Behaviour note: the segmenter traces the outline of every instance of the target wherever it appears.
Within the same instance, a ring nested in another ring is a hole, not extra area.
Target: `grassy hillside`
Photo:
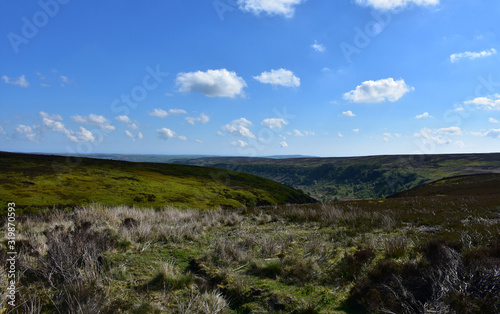
[[[68,212],[49,211],[44,215],[25,216],[17,223],[18,279],[17,309],[6,306],[7,263],[0,264],[0,314],[5,309],[10,313],[243,313],[496,313],[500,307],[500,278],[497,273],[500,262],[500,194],[472,196],[465,193],[459,196],[404,198],[338,202],[327,204],[286,205],[239,209],[202,211],[165,208],[160,210],[119,207],[106,207],[95,204]],[[0,262],[7,258],[5,242],[0,242]],[[4,238],[5,228],[0,228],[0,238]]]
[[[185,207],[208,208],[220,206],[234,208],[244,206],[313,202],[315,201],[301,192],[269,180],[240,172],[222,173],[214,169],[194,166],[148,163],[134,163],[130,162],[83,158],[69,158],[57,156],[8,153],[2,152],[0,156],[0,200],[4,202],[15,202],[19,207],[38,206],[55,206],[62,207],[79,205],[84,203],[97,202],[107,205],[133,205],[159,207],[170,205]]]
[[[418,187],[391,195],[390,198],[418,197],[441,196],[460,196],[465,195],[476,196],[496,196],[500,195],[500,174],[482,174],[480,175],[475,175],[461,176],[446,178]]]
[[[209,157],[197,159],[190,159],[168,160],[173,163],[199,165],[240,171],[264,177],[304,191],[318,200],[329,201],[335,200],[381,198],[446,177],[484,173],[491,173],[500,172],[500,154],[447,154],[445,155],[423,155],[379,156],[328,158],[304,158],[282,159],[235,157]]]

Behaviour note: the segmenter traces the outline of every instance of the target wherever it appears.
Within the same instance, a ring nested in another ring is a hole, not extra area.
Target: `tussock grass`
[[[337,202],[330,204],[291,205],[203,211],[168,207],[156,209],[120,206],[114,207],[92,204],[69,211],[56,211],[22,217],[19,222],[19,312],[130,313],[235,313],[240,312],[327,313],[361,311],[420,312],[424,311],[473,312],[496,312],[498,304],[500,246],[493,240],[500,236],[498,202],[483,198],[432,198],[396,199],[377,201]],[[0,261],[5,257],[5,249],[0,249]]]

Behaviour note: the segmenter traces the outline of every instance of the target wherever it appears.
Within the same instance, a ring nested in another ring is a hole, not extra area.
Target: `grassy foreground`
[[[0,214],[5,210],[7,202],[16,202],[18,208],[36,211],[36,208],[46,206],[62,208],[95,202],[111,206],[124,204],[158,208],[165,206],[174,206],[186,208],[210,209],[220,207],[235,208],[245,206],[271,205],[293,203],[309,203],[315,200],[301,192],[273,181],[248,174],[194,166],[175,165],[152,163],[138,163],[97,159],[11,153],[0,152]]]
[[[48,211],[44,214],[25,216],[18,224],[19,279],[17,283],[17,307],[14,311],[5,304],[5,264],[0,268],[1,290],[0,308],[7,312],[114,313],[359,313],[367,312],[420,313],[498,313],[500,309],[500,208],[498,194],[480,197],[429,197],[315,204],[275,206],[206,211],[182,210],[170,207],[158,209],[119,207],[107,207],[96,204],[69,211]],[[0,262],[6,259],[5,243],[1,243]]]

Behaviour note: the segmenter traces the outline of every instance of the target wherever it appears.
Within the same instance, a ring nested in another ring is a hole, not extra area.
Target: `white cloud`
[[[246,142],[242,140],[239,140],[231,142],[231,146],[232,145],[236,147],[240,147],[243,148],[248,146],[249,144]]]
[[[343,134],[339,131],[337,134],[338,136],[342,138],[343,136]]]
[[[200,139],[195,139],[195,142],[200,143],[200,144],[204,142]]]
[[[197,122],[204,124],[210,121],[210,117],[207,115],[203,113],[201,113],[199,117],[186,117],[185,119],[188,123],[193,125]]]
[[[430,116],[428,112],[424,112],[423,114],[418,115],[414,118],[419,119],[431,118],[433,116]]]
[[[182,135],[181,135],[177,137],[179,138],[179,139],[183,141],[187,141],[187,137]]]
[[[71,116],[71,119],[76,122],[96,126],[103,130],[115,130],[115,128],[113,125],[109,124],[108,120],[103,116],[101,115],[91,114],[87,116],[74,115],[76,116]]]
[[[461,135],[463,134],[460,128],[461,127],[447,127],[449,128],[444,128],[438,129],[434,132],[438,134],[455,135]]]
[[[264,119],[261,124],[269,128],[270,129],[281,129],[283,125],[287,125],[288,124],[284,119],[278,118],[266,118],[268,119]]]
[[[316,41],[310,46],[316,51],[321,52],[325,52],[326,50],[325,46],[322,44],[318,44],[318,42]]]
[[[453,63],[458,62],[459,60],[464,58],[472,60],[474,59],[487,57],[490,56],[494,55],[498,52],[493,48],[489,50],[485,50],[478,52],[472,52],[468,51],[460,53],[455,53],[450,56],[450,61]]]
[[[25,77],[25,75],[22,75],[16,79],[11,78],[5,75],[1,77],[3,79],[5,83],[13,85],[16,85],[25,88],[29,87],[29,83]]]
[[[402,8],[407,7],[411,5],[424,6],[434,6],[439,4],[441,2],[438,0],[354,0],[358,5],[365,6],[369,6],[381,10],[389,10]]]
[[[384,141],[388,142],[390,138],[391,138],[393,137],[391,133],[384,133],[383,136]]]
[[[264,13],[271,16],[274,15],[281,15],[287,18],[293,17],[295,10],[295,6],[300,4],[306,0],[237,0],[240,10],[253,13],[253,14],[258,15]]]
[[[351,111],[347,111],[343,112],[343,115],[346,116],[351,117],[355,117],[356,115]]]
[[[3,126],[0,125],[0,135],[6,135],[6,132]]]
[[[64,87],[65,87],[67,83],[68,85],[73,83],[73,80],[67,77],[68,76],[60,75],[61,82],[61,86]]]
[[[142,132],[139,132],[137,136],[138,139],[143,139],[143,135]]]
[[[61,121],[63,120],[61,116],[57,114],[51,115],[44,112],[39,113],[42,118],[42,124],[45,129],[63,134],[70,140],[73,142],[92,142],[96,139],[92,132],[80,126],[80,132],[75,132],[66,128],[64,124]]]
[[[95,136],[93,135],[91,131],[88,130],[83,127],[80,127],[80,132],[75,132],[77,140],[69,138],[74,142],[80,141],[83,142],[92,142],[95,140]]]
[[[131,141],[135,141],[135,137],[134,136],[130,131],[126,130],[125,129],[125,134],[133,140]]]
[[[121,116],[117,116],[115,119],[120,122],[128,124],[126,123],[133,123],[129,117],[124,115],[119,115]]]
[[[153,111],[148,113],[151,116],[161,118],[166,118],[164,117],[168,116],[168,112],[164,110],[157,108],[156,107]]]
[[[42,134],[41,130],[38,126],[34,126],[32,127],[24,125],[18,125],[16,129],[15,130],[16,133],[27,138],[27,139],[31,141],[36,142],[40,141]]]
[[[443,145],[452,143],[453,141],[446,136],[457,136],[463,134],[462,130],[458,127],[449,127],[447,128],[435,129],[423,128],[420,132],[414,133],[414,137],[420,138],[423,143],[435,142],[435,143]]]
[[[299,137],[308,136],[315,136],[316,134],[315,132],[309,131],[301,131],[297,129],[294,129],[293,132],[286,132],[286,134]]]
[[[209,97],[234,97],[239,95],[243,95],[243,88],[247,86],[245,81],[240,77],[237,76],[235,72],[230,72],[225,69],[221,69],[217,70],[209,70],[205,72],[200,71],[185,73],[178,73],[176,80],[176,84],[178,87],[178,91],[183,92],[192,92],[192,91],[201,93]]]
[[[358,134],[360,130],[361,129],[353,129],[353,133],[356,134]]]
[[[132,130],[138,130],[139,128],[136,123],[133,122],[129,117],[124,115],[120,115],[120,116],[115,117],[115,121],[116,120],[122,123],[127,124],[127,127]]]
[[[496,94],[485,97],[478,97],[472,100],[468,101],[464,103],[470,105],[475,105],[481,109],[492,110],[500,110],[500,94]]]
[[[490,117],[488,121],[491,123],[496,123],[494,124],[500,123],[500,121],[494,118],[492,118]]]
[[[280,141],[280,146],[283,148],[287,148],[288,146],[287,142],[283,141],[281,143]]]
[[[168,140],[168,139],[176,137],[176,133],[173,131],[167,128],[160,128],[162,129],[157,129],[157,132],[160,138],[163,139]]]
[[[264,84],[278,85],[286,87],[296,87],[300,86],[300,78],[296,77],[293,72],[282,68],[277,70],[272,70],[269,72],[262,72],[260,76],[254,76],[253,78]]]
[[[173,115],[186,114],[187,114],[187,111],[182,109],[169,109],[169,114]]]
[[[244,118],[239,118],[241,119],[234,120],[230,123],[223,126],[222,130],[233,135],[240,136],[248,138],[255,138],[255,135],[247,128],[252,125],[252,122]]]
[[[356,87],[356,89],[344,94],[343,98],[356,103],[377,103],[387,101],[394,102],[400,99],[405,94],[410,91],[414,90],[414,88],[407,85],[403,79],[396,81],[392,78],[384,79],[376,81],[366,81]]]
[[[486,136],[494,138],[500,138],[500,129],[492,129],[487,132],[486,131]]]

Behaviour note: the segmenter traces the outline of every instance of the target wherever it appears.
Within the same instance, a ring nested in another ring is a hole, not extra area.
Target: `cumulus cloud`
[[[164,117],[168,116],[168,112],[164,110],[157,108],[156,107],[153,111],[148,113],[151,116],[161,118],[166,118]]]
[[[369,6],[381,10],[390,10],[403,8],[407,7],[411,5],[424,6],[434,6],[439,4],[441,2],[438,0],[354,0],[358,5],[365,6]]]
[[[309,131],[301,131],[297,129],[294,129],[293,132],[287,132],[288,135],[296,136],[298,137],[311,136],[315,136],[316,134],[315,132]]]
[[[170,129],[166,128],[160,128],[162,129],[157,129],[157,132],[160,138],[166,140],[176,137],[176,133]]]
[[[121,116],[117,116],[115,119],[120,122],[127,124],[129,123],[133,123],[129,117],[124,115],[119,115]]]
[[[393,78],[388,78],[376,81],[370,80],[371,81],[366,81],[356,87],[356,89],[344,94],[343,98],[352,102],[359,103],[378,103],[386,101],[394,102],[400,99],[405,94],[410,91],[414,90],[414,88],[407,85],[403,79],[395,81]]]
[[[424,112],[423,114],[418,115],[414,118],[419,119],[431,118],[433,116],[430,116],[428,112]]]
[[[42,132],[38,126],[34,126],[18,125],[15,130],[16,134],[26,138],[31,141],[36,142],[40,141],[42,136]]]
[[[239,118],[241,119],[234,120],[228,124],[224,125],[222,128],[222,130],[230,134],[237,136],[241,136],[247,138],[255,138],[255,135],[248,129],[252,124],[253,123],[245,118]]]
[[[70,141],[75,142],[92,142],[96,139],[92,132],[80,126],[80,132],[74,132],[73,130],[67,129],[61,121],[63,120],[61,115],[55,114],[51,115],[44,112],[40,112],[39,114],[42,118],[42,125],[45,130],[47,130],[60,133],[65,135]]]
[[[187,137],[183,135],[179,135],[181,136],[178,136],[178,140],[179,139],[183,141],[187,141]]]
[[[232,145],[236,147],[240,147],[243,148],[248,146],[249,144],[246,142],[242,140],[239,140],[231,142],[231,146]]]
[[[91,114],[87,116],[83,116],[79,115],[71,116],[71,118],[74,122],[96,126],[102,130],[115,130],[115,127],[109,123],[107,119],[103,116],[101,115]]]
[[[293,17],[295,10],[295,6],[296,6],[306,1],[304,0],[238,0],[239,9],[246,12],[250,12],[257,15],[264,13],[271,16],[274,15],[280,15],[289,18]]]
[[[275,130],[281,129],[283,125],[287,125],[288,124],[284,119],[278,118],[267,118],[262,121],[261,125],[268,127],[270,129],[277,129]]]
[[[457,62],[461,59],[468,59],[473,60],[478,58],[482,58],[494,55],[498,52],[493,48],[489,50],[485,50],[478,52],[472,52],[468,51],[460,53],[455,53],[450,56],[450,61],[453,63]]]
[[[169,114],[174,115],[187,114],[187,111],[182,109],[169,109]]]
[[[198,122],[202,124],[208,123],[210,121],[210,117],[207,115],[203,113],[201,113],[199,117],[186,117],[185,119],[188,123],[193,125]]]
[[[464,102],[468,105],[472,105],[476,106],[481,109],[492,110],[500,110],[500,94],[495,94],[485,97],[478,97],[472,100]]]
[[[280,141],[280,146],[283,148],[287,148],[288,146],[287,142],[283,141],[281,143]]]
[[[431,129],[427,128],[423,128],[420,132],[414,133],[414,137],[420,138],[424,144],[425,143],[434,142],[441,145],[450,144],[453,142],[448,136],[456,136],[464,134],[460,128],[461,127],[447,127],[449,128]]]
[[[500,123],[500,121],[494,118],[492,118],[490,117],[488,121],[491,123],[496,123],[494,124]]]
[[[343,134],[339,131],[337,134],[338,136],[342,138],[343,136]]]
[[[286,87],[296,87],[300,86],[300,78],[296,77],[293,72],[282,68],[277,70],[272,70],[268,72],[262,72],[260,76],[254,76],[253,78],[264,84],[270,84],[275,86],[278,85]]]
[[[178,91],[183,92],[198,92],[210,97],[229,97],[233,98],[240,95],[243,95],[243,88],[247,86],[245,81],[234,72],[231,72],[225,69],[220,69],[218,70],[209,70],[205,72],[200,71],[185,73],[178,73],[176,80],[176,84],[178,87]]]
[[[133,122],[129,117],[124,115],[120,115],[120,116],[115,117],[115,121],[116,120],[122,123],[127,124],[127,127],[132,130],[136,130],[139,129],[139,128],[136,123]]]
[[[391,133],[384,133],[383,136],[384,141],[388,142],[390,139],[391,138],[393,137]]]
[[[346,116],[351,117],[355,117],[356,115],[351,111],[347,111],[343,112],[343,115]]]
[[[361,129],[353,129],[353,133],[356,134],[358,134],[360,130]]]
[[[319,44],[316,40],[311,46],[315,51],[321,52],[325,52],[326,50],[325,46],[323,44]]]
[[[143,135],[142,132],[139,132],[137,136],[138,139],[143,139]]]
[[[13,85],[16,85],[25,88],[29,87],[29,83],[25,77],[25,75],[21,75],[20,77],[16,78],[11,78],[5,75],[1,77],[3,79],[5,83]]]
[[[95,137],[92,133],[92,132],[88,130],[83,127],[80,127],[80,132],[75,132],[75,137],[73,138],[69,138],[74,142],[79,142],[77,141],[86,142],[93,142],[95,141]]]

